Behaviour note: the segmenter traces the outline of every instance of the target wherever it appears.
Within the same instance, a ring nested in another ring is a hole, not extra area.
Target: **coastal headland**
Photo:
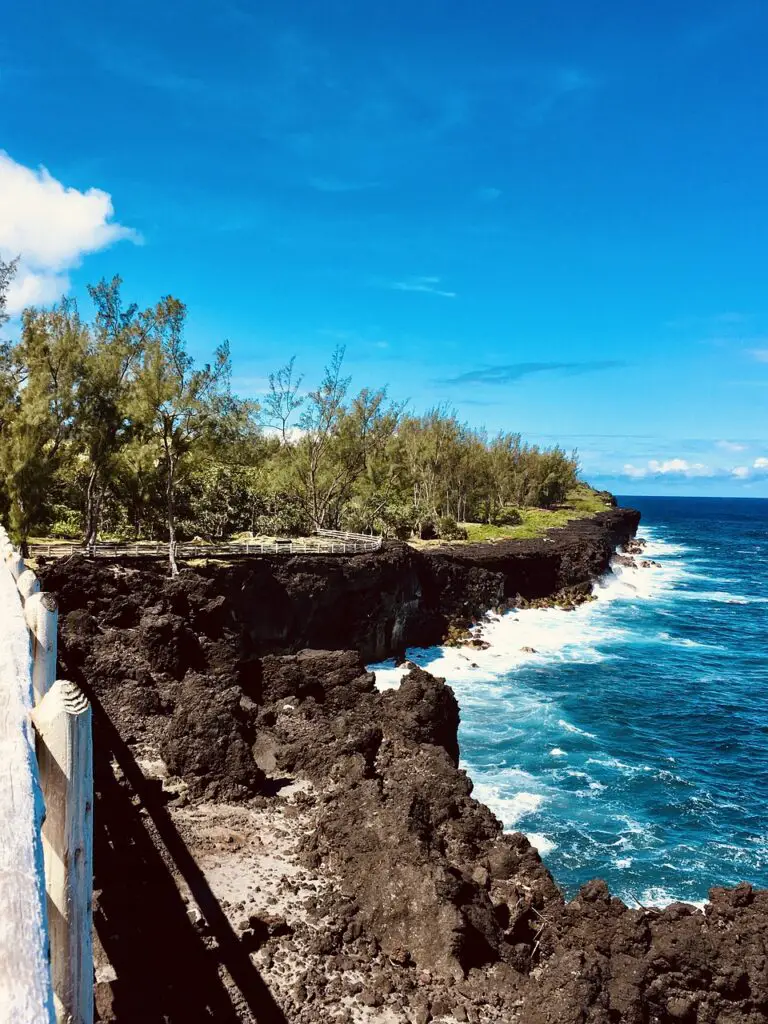
[[[712,890],[704,912],[686,905],[629,908],[595,880],[568,903],[525,836],[507,833],[489,810],[472,798],[472,783],[458,766],[459,706],[446,683],[413,666],[398,689],[380,693],[364,664],[446,640],[492,609],[545,600],[567,608],[581,601],[638,529],[638,512],[615,508],[535,539],[415,550],[393,541],[377,552],[350,556],[268,556],[196,565],[169,579],[162,563],[148,559],[51,561],[39,568],[44,585],[60,600],[60,672],[89,690],[95,710],[97,1010],[102,1021],[414,1021],[517,1021],[543,1024],[677,1021],[755,1024],[768,1014],[768,894],[747,886]]]

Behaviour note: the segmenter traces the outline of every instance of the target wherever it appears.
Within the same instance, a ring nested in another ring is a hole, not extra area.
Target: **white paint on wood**
[[[8,553],[6,554],[5,559],[6,564],[12,575],[15,581],[21,574],[25,568],[24,560],[18,552],[13,549]]]
[[[53,1024],[53,1008],[48,953],[46,913],[42,887],[43,863],[40,829],[43,806],[38,784],[32,731],[28,716],[32,705],[30,645],[20,597],[7,562],[0,564],[0,1020],[5,1024]]]
[[[51,593],[44,592],[31,595],[25,602],[24,613],[31,636],[32,662],[32,680],[35,704],[39,703],[51,687],[56,677],[58,613],[58,606],[55,598]]]
[[[81,690],[74,684],[57,680],[31,714],[38,736],[37,752],[46,813],[43,829],[43,844],[52,963],[51,967],[57,1021],[68,1024],[91,1024],[93,1017],[93,962],[91,940],[92,912],[93,783],[91,707]]]
[[[21,573],[16,582],[18,589],[23,601],[26,601],[32,594],[40,592],[40,583],[35,574],[31,569],[27,568]]]

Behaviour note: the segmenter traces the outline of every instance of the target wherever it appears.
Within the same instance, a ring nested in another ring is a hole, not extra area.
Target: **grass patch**
[[[601,495],[585,484],[580,484],[570,492],[565,503],[553,509],[523,508],[519,510],[521,519],[519,524],[507,526],[497,526],[479,523],[461,523],[468,535],[467,541],[450,542],[454,544],[485,543],[514,539],[534,539],[545,534],[547,530],[562,527],[574,519],[588,518],[605,511],[610,507]],[[438,541],[417,541],[411,542],[415,547],[422,548],[441,546],[447,542]]]

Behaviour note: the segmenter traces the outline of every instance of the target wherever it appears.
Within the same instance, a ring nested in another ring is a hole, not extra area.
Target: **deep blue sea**
[[[661,563],[660,569],[618,567],[597,586],[598,600],[573,611],[527,610],[490,618],[481,631],[491,645],[487,651],[447,648],[409,651],[409,658],[451,682],[461,706],[461,761],[475,783],[475,795],[492,807],[507,829],[527,833],[562,888],[571,896],[586,881],[599,876],[626,901],[663,905],[675,899],[703,902],[711,885],[741,882],[768,885],[768,500],[631,497],[619,501],[643,512],[639,535],[648,539],[647,556]],[[397,685],[402,671],[387,663],[376,667],[380,687]]]

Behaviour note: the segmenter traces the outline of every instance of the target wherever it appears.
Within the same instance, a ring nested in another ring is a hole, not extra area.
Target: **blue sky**
[[[768,63],[768,7],[755,0],[648,3],[458,0],[191,2],[181,5],[73,3],[16,4],[3,13],[0,60],[0,254],[25,256],[14,302],[47,300],[66,289],[81,297],[86,282],[120,272],[129,295],[144,303],[171,291],[189,304],[189,347],[202,359],[224,337],[231,339],[237,389],[257,397],[268,373],[293,354],[311,381],[335,344],[343,342],[356,384],[384,384],[418,410],[446,400],[472,423],[521,431],[529,439],[579,448],[586,478],[622,493],[737,494],[768,497],[768,296],[765,251],[768,234]]]

